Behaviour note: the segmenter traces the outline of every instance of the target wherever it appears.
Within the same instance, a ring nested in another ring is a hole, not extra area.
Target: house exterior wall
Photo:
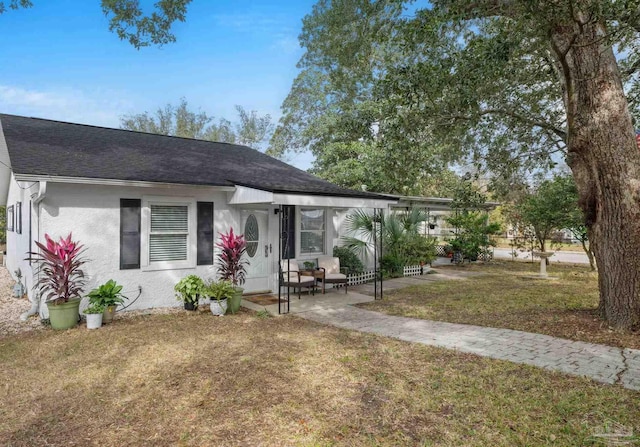
[[[18,268],[23,274],[22,283],[25,286],[30,299],[34,297],[33,286],[33,270],[31,264],[26,259],[30,250],[30,243],[29,233],[31,225],[30,216],[34,213],[30,213],[31,194],[36,194],[38,189],[38,184],[22,182],[18,184],[13,175],[11,175],[7,200],[7,207],[14,206],[14,226],[13,231],[6,231],[6,248],[7,252],[6,261],[6,266],[13,279],[18,280],[15,273]],[[17,233],[15,223],[18,219],[18,215],[16,209],[18,201],[21,203],[21,211],[22,225],[21,234]]]
[[[276,212],[278,206],[270,204],[228,205],[229,192],[207,187],[183,186],[166,186],[150,187],[79,184],[48,182],[44,199],[32,207],[32,221],[29,220],[29,202],[38,195],[39,182],[21,183],[22,188],[12,179],[7,205],[22,201],[23,233],[7,232],[7,267],[12,274],[19,267],[23,272],[30,297],[35,300],[33,284],[37,279],[28,261],[24,261],[29,250],[29,228],[31,224],[33,240],[44,241],[45,233],[57,240],[71,232],[74,240],[83,244],[86,249],[84,256],[88,262],[84,266],[87,281],[85,293],[112,278],[123,286],[123,293],[130,298],[128,310],[158,307],[172,307],[182,305],[175,298],[173,287],[184,276],[195,274],[206,279],[216,278],[216,265],[183,268],[151,269],[144,265],[145,255],[141,253],[141,268],[120,270],[120,199],[141,199],[144,212],[145,199],[150,197],[177,198],[193,202],[200,201],[214,202],[214,240],[218,243],[220,233],[228,231],[231,226],[238,233],[243,233],[242,209],[262,209],[268,212],[269,276],[267,288],[277,293],[278,277],[279,216]],[[325,255],[331,255],[333,247],[341,244],[341,237],[345,232],[344,220],[350,210],[346,208],[318,207],[324,209],[326,222]],[[300,240],[300,206],[296,206],[296,241]],[[297,246],[296,259],[300,262],[318,258],[317,254],[302,256]],[[147,247],[145,229],[141,230],[141,251]],[[40,316],[48,318],[47,306],[40,305]],[[139,286],[142,290],[139,297],[132,303],[138,294]]]
[[[138,294],[138,287],[143,288],[140,297],[127,309],[142,309],[146,308],[179,306],[180,302],[175,299],[173,288],[179,279],[190,274],[196,274],[204,278],[215,278],[215,271],[212,266],[198,266],[191,268],[160,270],[148,270],[142,265],[140,269],[120,270],[120,199],[143,199],[147,196],[178,197],[214,203],[214,240],[219,240],[219,233],[228,231],[230,225],[238,229],[238,212],[227,205],[226,194],[211,188],[185,187],[166,187],[150,188],[49,183],[46,198],[41,204],[41,221],[39,238],[43,241],[45,232],[56,239],[73,231],[73,239],[83,244],[86,248],[85,257],[88,261],[84,268],[87,278],[86,292],[112,278],[123,286],[123,293],[133,300]],[[41,306],[41,316],[46,317],[46,306]],[[141,239],[145,238],[144,229],[141,234]]]

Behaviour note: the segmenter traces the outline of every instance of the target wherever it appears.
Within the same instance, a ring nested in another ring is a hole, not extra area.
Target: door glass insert
[[[249,257],[253,258],[256,254],[258,248],[259,240],[259,230],[258,223],[256,217],[251,213],[247,218],[245,225],[244,232],[245,239],[247,244],[247,253]]]

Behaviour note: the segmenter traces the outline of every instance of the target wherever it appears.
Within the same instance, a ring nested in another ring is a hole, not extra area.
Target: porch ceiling
[[[276,193],[243,186],[237,186],[234,192],[230,193],[229,204],[239,205],[242,204],[262,204],[285,205],[311,206],[322,207],[347,208],[385,208],[398,202],[391,198],[387,200],[375,198],[345,197],[327,195],[295,194]]]

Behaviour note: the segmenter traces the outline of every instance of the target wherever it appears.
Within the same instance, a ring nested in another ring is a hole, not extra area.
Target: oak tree
[[[640,328],[640,152],[636,144],[632,115],[638,115],[640,52],[640,1],[586,0],[435,0],[424,6],[399,0],[320,0],[305,19],[301,42],[306,51],[300,63],[301,74],[291,91],[306,93],[317,90],[304,101],[310,108],[296,106],[294,98],[287,98],[283,108],[284,115],[276,135],[292,135],[290,147],[320,143],[335,129],[357,129],[353,126],[335,126],[344,115],[359,124],[358,129],[375,128],[372,138],[404,168],[415,159],[412,180],[427,156],[431,160],[469,163],[494,175],[494,179],[508,188],[509,182],[566,161],[573,174],[591,246],[599,268],[600,313],[614,328]],[[367,141],[366,133],[360,131],[362,141]]]

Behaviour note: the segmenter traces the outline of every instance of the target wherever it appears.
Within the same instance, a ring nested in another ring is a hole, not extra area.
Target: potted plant
[[[231,281],[225,280],[218,281],[213,281],[203,289],[203,293],[207,295],[211,298],[210,309],[212,314],[218,316],[223,316],[227,310],[230,298],[235,295],[236,291]]]
[[[175,286],[174,289],[176,293],[176,298],[184,303],[184,308],[187,310],[193,311],[197,310],[199,297],[203,290],[205,285],[201,278],[196,275],[188,275],[180,280]]]
[[[106,324],[112,322],[117,306],[124,303],[126,297],[121,294],[123,286],[117,284],[114,280],[110,279],[110,280],[89,292],[88,296],[90,304],[97,304],[103,308],[103,313],[102,322]]]
[[[241,259],[246,251],[246,242],[243,235],[235,235],[231,227],[229,233],[224,233],[220,235],[221,241],[215,245],[221,250],[218,256],[218,261],[219,265],[217,271],[221,279],[230,281],[234,287],[235,291],[234,295],[229,300],[228,310],[235,314],[240,308],[242,298],[243,288],[239,287],[244,284],[246,272],[245,266],[249,262]]]
[[[314,270],[316,266],[314,261],[304,261],[303,264],[305,269],[308,270]]]
[[[91,303],[84,311],[86,317],[87,329],[96,329],[101,327],[103,322],[103,314],[105,310],[104,306],[98,303]]]
[[[45,298],[49,313],[51,326],[55,329],[68,329],[77,325],[79,318],[79,306],[85,281],[82,266],[85,262],[82,258],[83,246],[76,242],[71,241],[72,237],[70,232],[66,238],[62,238],[57,242],[45,234],[46,245],[36,241],[39,252],[29,252],[31,258],[27,259],[36,263],[39,279],[35,285],[39,290],[40,294]]]
[[[21,281],[22,275],[21,271],[19,268],[14,272],[17,278],[17,283],[14,285],[13,290],[13,294],[15,298],[20,298],[24,295],[25,291],[24,292],[24,287]]]

